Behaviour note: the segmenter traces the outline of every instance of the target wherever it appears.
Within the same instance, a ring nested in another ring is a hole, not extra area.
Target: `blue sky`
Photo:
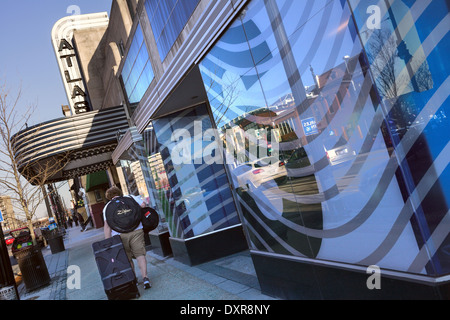
[[[51,30],[54,24],[61,18],[72,14],[67,12],[70,6],[78,6],[82,14],[110,11],[112,0],[20,0],[16,1],[10,0],[1,0],[0,5],[0,83],[4,84],[14,92],[20,85],[22,89],[22,96],[21,105],[24,109],[27,105],[34,104],[38,107],[29,125],[32,125],[62,117],[61,105],[68,104],[57,65],[56,58],[51,43]]]
[[[4,84],[10,89],[12,95],[21,85],[22,89],[22,97],[19,104],[19,109],[24,110],[31,104],[37,105],[37,109],[28,125],[32,125],[62,117],[61,105],[68,104],[61,77],[58,69],[57,62],[51,43],[51,31],[54,24],[60,19],[73,13],[73,11],[67,12],[69,7],[77,5],[80,10],[81,14],[110,11],[112,0],[20,0],[16,1],[10,0],[0,0],[0,84]],[[60,194],[63,198],[66,205],[70,205],[70,196],[68,183],[61,183]],[[38,217],[48,216],[45,205],[41,204],[37,213]]]

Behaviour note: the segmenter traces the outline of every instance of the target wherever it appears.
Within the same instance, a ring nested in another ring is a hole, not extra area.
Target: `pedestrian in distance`
[[[71,206],[70,215],[72,219],[72,220],[75,224],[75,226],[78,226],[78,217],[76,207],[75,201],[74,200],[70,200],[71,202]]]
[[[71,200],[72,204],[71,215],[72,213],[72,218],[75,223],[76,226],[80,226],[81,227],[80,231],[82,232],[85,231],[84,217],[82,215],[78,210],[78,204],[73,200]]]
[[[75,226],[78,226],[79,225],[78,221],[78,217],[76,211],[76,210],[74,207],[72,210],[71,208],[71,213],[72,219],[75,224]]]
[[[145,244],[143,227],[141,222],[140,224],[130,232],[126,232],[120,233],[112,229],[107,220],[107,214],[108,210],[117,210],[110,204],[114,201],[118,201],[121,197],[129,197],[135,200],[135,205],[141,207],[136,209],[140,212],[141,208],[146,207],[146,203],[139,197],[132,195],[124,196],[121,190],[117,187],[113,186],[107,190],[105,196],[109,201],[105,206],[103,210],[104,230],[105,239],[111,238],[113,236],[119,234],[122,240],[125,250],[133,268],[134,269],[133,259],[136,259],[138,264],[143,281],[144,289],[148,289],[151,288],[151,284],[148,278],[147,271],[147,265]]]
[[[91,227],[93,227],[92,217],[90,216],[86,210],[84,202],[82,198],[78,199],[77,208],[80,208],[85,213],[86,217],[86,219],[81,219],[80,222],[82,226],[81,232],[82,232],[86,231],[90,223]],[[84,189],[80,188],[80,190],[78,194],[81,197],[85,196],[84,195]]]

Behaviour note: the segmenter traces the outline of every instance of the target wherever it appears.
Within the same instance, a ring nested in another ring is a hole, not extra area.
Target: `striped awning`
[[[16,162],[20,172],[28,181],[35,184],[34,178],[42,168],[50,164],[56,168],[55,163],[60,163],[60,169],[54,169],[54,173],[45,178],[45,183],[49,183],[66,180],[106,169],[112,165],[111,155],[117,146],[117,132],[129,129],[128,122],[124,106],[110,108],[58,119],[42,123],[18,132],[11,138]]]

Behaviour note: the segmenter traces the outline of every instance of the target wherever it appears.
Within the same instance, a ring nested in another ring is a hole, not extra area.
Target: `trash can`
[[[63,235],[58,235],[56,236],[47,240],[51,250],[52,254],[55,254],[66,250],[65,249],[63,238]]]
[[[40,248],[39,246],[31,246],[22,249],[16,252],[15,256],[22,274],[22,279],[28,292],[39,288],[49,284],[50,282],[50,278],[48,270]]]
[[[50,247],[52,254],[55,254],[66,250],[65,249],[63,238],[63,232],[61,232],[57,229],[51,230],[44,230],[46,229],[42,230],[42,233]]]

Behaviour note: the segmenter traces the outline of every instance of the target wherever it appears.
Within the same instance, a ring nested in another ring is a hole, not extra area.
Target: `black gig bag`
[[[155,209],[154,209],[150,207],[145,207],[141,209],[142,213],[142,223],[144,232],[147,233],[157,228],[157,227],[159,223],[159,216]]]

